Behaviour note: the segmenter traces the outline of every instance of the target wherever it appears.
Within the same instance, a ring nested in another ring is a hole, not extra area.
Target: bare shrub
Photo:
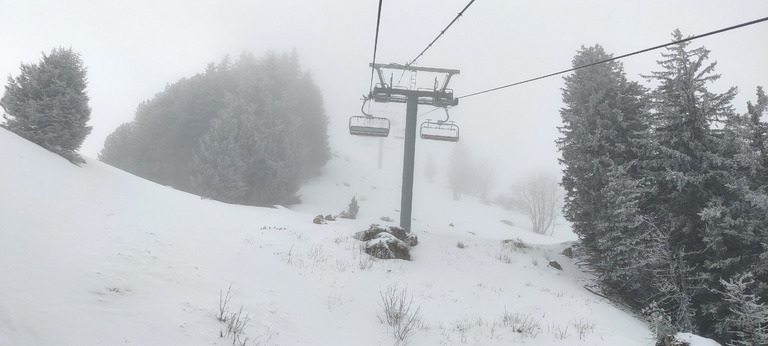
[[[502,262],[507,264],[511,264],[514,261],[511,253],[507,251],[500,251],[496,254],[495,258]]]
[[[462,319],[458,319],[452,323],[452,330],[458,333],[461,343],[467,343],[469,338],[469,332],[472,328],[477,327],[483,327],[483,320],[480,318],[471,319],[473,318],[464,318]]]
[[[228,317],[229,309],[229,303],[232,299],[233,295],[231,291],[232,287],[231,281],[225,294],[223,290],[220,290],[219,305],[219,309],[216,318],[221,322],[226,322]]]
[[[566,339],[570,336],[569,329],[570,325],[571,327],[570,321],[564,328],[559,325],[553,323],[550,327],[549,329],[550,331],[556,339],[558,339],[562,340]]]
[[[231,337],[234,345],[246,345],[249,339],[248,337],[243,338],[244,334],[244,331],[251,319],[249,314],[247,313],[243,316],[243,310],[242,305],[237,313],[231,313],[227,319],[227,331],[224,336],[228,338]]]
[[[298,267],[303,267],[304,265],[303,261],[299,258],[296,258],[293,251],[294,249],[295,244],[292,244],[288,252],[283,254],[283,257],[286,263],[290,265],[294,265]]]
[[[310,259],[315,263],[322,263],[327,261],[327,257],[323,249],[323,245],[312,245],[310,249],[307,254]]]
[[[580,340],[584,340],[587,334],[591,334],[594,330],[596,324],[583,319],[579,319],[578,321],[574,321],[572,324],[578,335]]]
[[[558,184],[558,179],[550,174],[540,173],[536,176],[527,178],[516,183],[513,187],[513,194],[508,204],[513,208],[521,212],[528,217],[532,224],[533,231],[540,234],[552,234],[556,220],[560,213],[564,193]]]
[[[510,328],[524,337],[528,337],[535,338],[542,331],[539,320],[535,319],[529,314],[523,314],[518,312],[510,313],[506,309],[497,322],[497,325],[508,328]]]
[[[516,239],[507,239],[502,241],[502,247],[496,255],[495,258],[502,262],[509,264],[514,262],[513,253],[526,253],[530,246],[526,244],[518,238]]]
[[[365,244],[358,244],[353,252],[353,256],[355,257],[357,265],[360,270],[368,270],[372,268],[375,260],[373,256],[368,255],[365,251]]]
[[[384,292],[380,292],[381,301],[380,304],[383,310],[384,317],[379,316],[381,323],[385,322],[392,327],[392,333],[398,342],[403,342],[415,333],[416,329],[422,324],[420,313],[420,306],[413,308],[413,297],[407,295],[407,289],[399,289],[395,286],[391,286]]]
[[[334,243],[337,245],[341,245],[339,244],[344,243],[348,241],[349,240],[349,236],[345,236],[347,235],[343,236],[336,236],[338,237],[334,238]]]

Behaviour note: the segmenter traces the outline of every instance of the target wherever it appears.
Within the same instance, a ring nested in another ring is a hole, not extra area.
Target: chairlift
[[[363,115],[352,116],[349,120],[349,130],[351,135],[382,137],[388,137],[390,129],[390,123],[389,119],[382,117],[376,117],[365,112],[364,107],[369,98],[363,97],[363,105],[361,108]]]
[[[428,120],[422,123],[420,129],[420,137],[424,139],[455,142],[459,142],[459,127],[453,122],[434,121]]]
[[[444,120],[433,121],[429,119],[421,124],[420,129],[420,137],[423,139],[435,140],[453,142],[459,142],[459,127],[453,121],[449,121],[449,115],[446,107],[445,109],[446,115],[446,119]]]

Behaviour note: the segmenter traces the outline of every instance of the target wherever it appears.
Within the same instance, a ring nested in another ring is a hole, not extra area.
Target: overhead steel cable
[[[705,37],[736,29],[766,21],[768,21],[768,17],[763,18],[721,29],[683,39],[626,54],[569,69],[513,83],[465,95],[457,98],[466,98],[503,89],[558,75],[601,64],[639,54],[655,50],[669,46]]]
[[[374,42],[373,57],[371,68],[371,74],[369,88],[369,95],[373,89],[373,84],[375,68],[372,66],[375,66],[377,49],[378,40],[380,24],[382,4],[383,0],[379,0],[376,27],[375,38]]]
[[[446,28],[442,30],[434,40],[415,58],[409,62],[405,65],[406,67],[411,65],[415,63],[440,37],[458,20],[469,7],[473,4],[475,0],[471,0],[458,14],[447,26]]]

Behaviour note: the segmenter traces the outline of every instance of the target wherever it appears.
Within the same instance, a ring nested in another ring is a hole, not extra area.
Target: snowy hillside
[[[652,334],[642,322],[582,287],[591,281],[562,251],[575,237],[562,225],[551,238],[527,231],[526,220],[494,206],[486,206],[469,197],[454,202],[449,189],[417,180],[413,228],[421,243],[411,250],[412,261],[369,259],[352,235],[387,217],[398,221],[401,140],[386,138],[382,170],[377,167],[378,140],[350,139],[351,145],[337,150],[322,175],[300,190],[302,204],[288,207],[260,208],[231,205],[207,200],[146,181],[91,159],[80,168],[0,128],[0,317],[0,345],[231,345],[226,324],[217,320],[221,298],[232,285],[228,310],[251,318],[240,339],[250,345],[391,345],[397,342],[385,319],[380,297],[389,290],[405,293],[422,318],[406,341],[410,345],[653,345]],[[354,195],[361,204],[358,220],[340,219],[321,226],[311,222],[316,214],[339,214]],[[561,271],[547,265],[551,259],[562,265]],[[515,226],[500,222],[509,219]]]

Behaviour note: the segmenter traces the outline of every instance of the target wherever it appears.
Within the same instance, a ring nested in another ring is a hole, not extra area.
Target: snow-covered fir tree
[[[647,149],[648,125],[644,122],[645,110],[645,90],[638,83],[627,81],[621,64],[615,61],[580,69],[564,78],[563,101],[566,106],[560,112],[563,123],[557,143],[562,156],[560,163],[564,166],[562,184],[566,192],[565,207],[565,216],[591,255],[591,260],[599,272],[604,284],[618,295],[633,299],[638,297],[638,292],[647,281],[641,278],[642,271],[637,267],[644,265],[641,256],[642,242],[648,226],[643,215],[645,188],[640,164]],[[611,58],[600,45],[582,48],[573,59],[573,67],[581,67]]]
[[[75,163],[83,163],[83,159],[76,153],[91,130],[87,123],[90,118],[91,109],[88,104],[89,98],[86,92],[87,82],[87,70],[79,54],[70,48],[55,48],[49,54],[45,54],[37,64],[21,64],[21,74],[15,78],[9,77],[5,89],[5,93],[0,101],[6,114],[4,127],[17,134]]]
[[[717,279],[702,267],[707,260],[712,238],[706,232],[706,223],[701,214],[708,204],[715,203],[723,195],[727,182],[718,168],[726,158],[722,156],[721,145],[722,131],[714,129],[733,114],[731,102],[736,94],[736,89],[732,88],[721,94],[710,92],[707,87],[720,77],[713,72],[717,63],[708,63],[709,51],[703,47],[690,49],[689,42],[680,42],[668,47],[659,63],[661,70],[646,76],[658,84],[651,94],[654,121],[653,142],[655,146],[652,159],[648,160],[646,167],[655,186],[649,203],[658,226],[669,227],[670,252],[676,255],[676,268],[683,269],[696,279],[685,276],[670,276],[669,286],[685,288],[671,293],[691,296],[678,299],[669,299],[670,303],[679,305],[668,307],[670,311],[678,311],[673,320],[680,321],[678,326],[681,331],[690,328],[689,315],[693,309],[696,328],[706,335],[713,335],[712,321],[704,310],[705,305],[717,298],[708,288],[711,281]],[[672,35],[675,42],[682,40],[683,36],[679,30],[675,30]]]
[[[724,318],[718,321],[719,332],[730,340],[728,345],[768,345],[768,305],[760,301],[760,296],[754,293],[754,289],[757,285],[751,272],[727,280],[719,280],[725,290],[721,293],[729,307],[729,314]]]

